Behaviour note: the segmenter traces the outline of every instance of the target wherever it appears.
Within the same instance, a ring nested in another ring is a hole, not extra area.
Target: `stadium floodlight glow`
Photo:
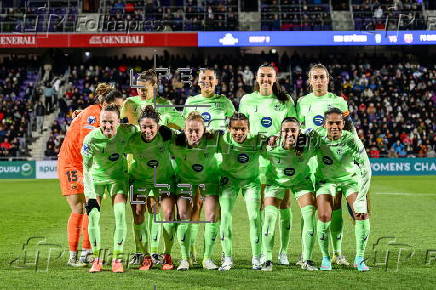
[[[87,51],[84,53],[86,57],[90,57],[91,53],[88,51]]]

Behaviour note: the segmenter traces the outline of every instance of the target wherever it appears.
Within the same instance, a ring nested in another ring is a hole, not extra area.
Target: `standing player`
[[[215,90],[218,83],[217,75],[215,70],[211,68],[204,69],[200,69],[198,84],[200,88],[200,94],[188,98],[185,104],[190,106],[199,105],[199,107],[184,107],[183,116],[186,118],[190,112],[195,111],[199,112],[202,116],[208,130],[225,130],[226,126],[225,122],[226,118],[232,116],[235,109],[231,101],[225,96],[216,94]],[[193,261],[196,261],[196,243],[198,232],[200,227],[200,223],[193,223],[191,226],[191,253]],[[194,204],[192,216],[192,221],[199,221],[202,205],[202,200],[194,200]],[[218,154],[216,157],[219,164],[222,157]],[[199,194],[195,197],[199,198]]]
[[[155,70],[150,69],[141,73],[137,80],[137,85],[141,87],[137,89],[138,96],[130,97],[124,102],[121,112],[121,119],[133,125],[138,125],[138,120],[146,106],[153,105],[156,101],[156,105],[171,106],[171,102],[163,98],[156,95],[158,83],[158,78]],[[147,212],[147,227],[150,249],[154,262],[158,263],[158,257],[161,228],[161,223],[153,223],[153,209],[157,209],[156,218],[157,221],[161,221],[160,205],[156,199],[149,197],[146,202]],[[183,127],[184,119],[178,111],[176,111],[174,107],[158,107],[154,109],[160,113],[160,123],[163,125],[174,128],[179,129]],[[132,257],[130,264],[142,264],[141,255],[138,253]],[[141,211],[144,205],[136,204],[131,204],[132,212]],[[131,162],[130,157],[128,157],[129,163]],[[137,237],[135,234],[135,240]]]
[[[221,221],[220,232],[222,248],[224,253],[224,257],[223,262],[219,270],[230,270],[233,266],[232,235],[233,237],[232,222],[232,211],[240,190],[241,190],[245,201],[247,211],[250,230],[250,240],[252,252],[252,269],[257,270],[261,269],[260,259],[261,249],[260,191],[259,168],[259,156],[264,147],[264,140],[261,140],[260,135],[255,135],[249,134],[249,120],[244,114],[235,112],[229,120],[228,127],[228,131],[224,135],[220,137],[219,147],[223,157],[223,161],[221,164],[221,183],[222,189],[219,199],[221,210]]]
[[[353,133],[343,130],[345,123],[342,110],[335,108],[331,108],[324,115],[324,128],[317,129],[311,133],[316,154],[318,161],[318,170],[316,178],[317,188],[318,221],[317,226],[317,231],[318,241],[323,257],[320,270],[331,270],[332,266],[328,249],[329,244],[328,237],[332,215],[332,206],[333,198],[338,191],[341,191],[345,196],[349,205],[352,210],[355,221],[356,255],[354,263],[359,271],[368,271],[369,269],[364,262],[364,253],[369,235],[370,231],[370,224],[367,212],[366,204],[366,193],[361,191],[362,171],[359,167],[367,166],[365,160],[362,156],[363,146],[353,135]]]
[[[123,100],[122,95],[115,91],[109,92],[113,89],[109,84],[103,83],[99,83],[95,91],[97,99],[97,104],[89,106],[84,110],[72,121],[65,138],[62,144],[58,158],[58,174],[62,193],[66,198],[71,210],[67,228],[70,253],[68,265],[75,266],[84,266],[87,261],[87,256],[91,250],[88,234],[88,217],[84,212],[85,196],[84,198],[82,159],[80,152],[85,137],[91,130],[100,126],[100,113],[102,106],[113,104],[121,105]],[[83,235],[82,252],[79,261],[77,261],[77,251],[81,230]]]
[[[205,226],[204,237],[204,246],[203,269],[214,270],[218,269],[211,258],[215,241],[218,231],[218,224],[217,220],[218,216],[219,174],[218,166],[214,155],[217,153],[218,132],[214,134],[205,132],[206,128],[202,116],[197,112],[190,112],[186,119],[184,132],[175,136],[174,141],[171,147],[171,153],[175,157],[176,165],[176,174],[179,188],[177,202],[180,220],[186,222],[178,224],[177,229],[177,237],[181,247],[182,257],[178,270],[188,270],[190,265],[188,261],[189,253],[191,225],[192,202],[197,194],[201,194],[204,198],[205,218],[207,222]]]
[[[114,105],[109,105],[102,109],[100,116],[101,123],[99,128],[94,129],[85,137],[82,150],[84,175],[84,185],[85,195],[87,199],[86,210],[89,217],[89,224],[88,228],[91,243],[95,257],[91,268],[89,272],[98,272],[102,271],[102,258],[100,255],[101,244],[100,233],[100,210],[102,197],[107,189],[112,199],[115,222],[112,262],[112,272],[124,272],[123,265],[121,260],[123,253],[123,247],[125,242],[127,231],[125,216],[125,204],[127,200],[127,191],[128,183],[126,178],[127,172],[127,162],[125,157],[125,147],[129,138],[134,134],[136,130],[134,126],[124,124],[120,126],[119,121],[120,116],[119,107]]]
[[[142,264],[139,270],[149,270],[153,265],[153,260],[149,253],[148,244],[148,240],[144,215],[146,197],[150,197],[155,203],[161,199],[164,216],[164,221],[173,221],[174,198],[172,194],[175,190],[174,180],[175,178],[174,171],[171,164],[171,157],[169,151],[169,145],[171,141],[171,130],[163,126],[159,125],[160,118],[158,112],[154,110],[152,106],[147,106],[138,120],[140,132],[135,133],[129,140],[126,147],[126,152],[132,154],[133,161],[129,169],[130,184],[133,188],[133,196],[130,197],[134,203],[138,203],[134,212],[133,210],[136,252],[142,256]],[[163,263],[162,270],[172,270],[174,267],[171,257],[171,252],[175,227],[175,223],[163,223],[163,229],[164,247]],[[161,194],[160,187],[168,185],[167,191]],[[163,185],[157,188],[156,184]]]
[[[304,96],[297,101],[297,112],[299,120],[305,129],[314,129],[322,126],[324,119],[324,112],[331,108],[335,107],[344,112],[344,116],[348,118],[349,114],[347,103],[344,99],[328,91],[330,76],[326,67],[321,64],[316,64],[311,67],[308,74],[308,80],[312,93]],[[333,262],[340,265],[350,265],[342,253],[343,224],[341,201],[342,203],[342,193],[338,192],[335,197],[333,203],[332,221],[330,226],[331,234],[331,238],[333,249]],[[313,158],[310,162],[312,174],[317,168],[316,159]],[[366,162],[370,162],[365,151],[361,156],[366,159]],[[368,179],[364,184],[367,192],[370,181]],[[351,119],[347,118],[349,124],[352,126]],[[363,175],[370,177],[370,172]],[[357,135],[353,127],[352,131]],[[302,263],[300,260],[297,264]]]
[[[240,102],[239,111],[247,116],[250,122],[250,130],[252,134],[262,133],[268,136],[272,136],[280,131],[282,120],[286,117],[296,117],[296,113],[294,103],[291,97],[281,90],[277,82],[276,70],[270,65],[263,65],[259,67],[256,76],[256,82],[254,92],[243,96]],[[287,191],[280,205],[280,225],[281,243],[278,260],[280,264],[288,265],[289,263],[287,255],[287,251],[290,238],[290,234],[292,222],[292,214],[290,208],[289,190]],[[266,181],[265,173],[269,162],[260,156],[260,176],[262,187],[262,194],[265,187]]]
[[[308,147],[297,148],[297,141],[300,131],[300,126],[298,120],[293,117],[288,117],[283,120],[281,130],[279,147],[268,147],[267,157],[271,164],[268,168],[267,175],[267,183],[264,200],[265,216],[262,230],[263,238],[263,251],[266,256],[266,261],[261,269],[264,271],[272,271],[272,253],[274,242],[275,225],[278,215],[278,209],[285,195],[285,190],[290,189],[298,203],[304,223],[302,234],[302,242],[304,246],[302,269],[313,271],[318,270],[311,259],[314,237],[314,229],[313,218],[315,211],[315,202],[314,189],[308,164],[308,160],[312,157],[312,152]]]
[[[158,77],[154,69],[150,69],[141,73],[138,78],[136,83],[139,88],[137,88],[137,96],[127,98],[123,105],[121,112],[121,118],[123,119],[127,118],[127,122],[131,124],[137,125],[137,121],[141,115],[146,106],[154,104],[164,106],[171,106],[172,104],[170,101],[158,96],[157,97]],[[184,119],[178,111],[176,111],[174,107],[158,107],[154,109],[158,111],[161,117],[161,124],[171,128],[179,129],[184,126]]]

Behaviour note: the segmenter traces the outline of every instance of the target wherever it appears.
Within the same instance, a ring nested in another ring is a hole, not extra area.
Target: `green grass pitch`
[[[23,288],[106,289],[110,288],[175,289],[274,289],[323,288],[327,289],[408,288],[434,289],[436,284],[436,229],[432,226],[436,221],[436,184],[434,176],[417,177],[374,177],[371,190],[372,211],[371,222],[371,235],[367,249],[368,264],[371,268],[370,272],[360,273],[352,268],[335,267],[332,272],[306,272],[295,266],[274,266],[273,272],[251,271],[251,257],[244,201],[239,197],[234,213],[234,254],[235,268],[227,272],[207,271],[197,267],[187,272],[167,271],[156,269],[146,272],[131,268],[121,274],[113,274],[108,265],[103,273],[89,274],[86,269],[70,268],[65,265],[68,255],[66,228],[69,211],[67,203],[60,194],[57,180],[0,180],[0,212],[2,216],[0,225],[0,288]],[[102,233],[103,247],[111,248],[113,227],[112,210],[109,200],[105,200],[102,209]],[[290,246],[290,260],[294,264],[300,252],[300,213],[293,201],[293,228]],[[354,257],[354,232],[348,213],[344,211],[344,231],[343,252],[351,262]],[[126,251],[134,251],[130,209],[128,212],[129,231]],[[219,261],[221,247],[218,238],[215,250],[215,261]],[[177,264],[179,258],[179,248],[176,242],[172,256]],[[316,243],[314,257],[318,266],[320,261],[320,252]],[[202,253],[202,242],[199,238],[199,253]],[[31,237],[30,244],[23,248],[23,244]],[[35,263],[35,257],[39,250],[39,260]],[[36,242],[46,239],[39,246]],[[275,250],[279,247],[277,239]],[[48,248],[52,249],[50,258]],[[274,260],[278,257],[275,251]]]

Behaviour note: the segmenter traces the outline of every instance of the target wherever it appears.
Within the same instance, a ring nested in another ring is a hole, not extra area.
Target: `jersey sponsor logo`
[[[195,172],[201,172],[203,169],[204,168],[203,165],[199,164],[194,164],[193,163],[192,168]]]
[[[320,115],[317,115],[313,117],[313,123],[318,126],[321,126],[323,124],[324,118],[324,117]]]
[[[243,154],[239,154],[238,157],[238,161],[241,163],[247,163],[249,160],[249,156],[247,154],[241,153]]]
[[[87,120],[88,124],[89,124],[91,125],[96,123],[96,117],[94,116],[88,116]]]
[[[156,160],[151,160],[147,162],[147,165],[152,168],[157,167],[159,166],[159,162]]]
[[[295,173],[295,168],[285,168],[283,171],[286,176],[293,176]]]
[[[325,156],[321,159],[323,159],[324,164],[328,165],[332,165],[333,164],[333,160],[328,156]]]
[[[112,154],[107,158],[111,161],[117,161],[119,159],[120,155],[118,153],[114,153]]]
[[[209,112],[203,112],[201,115],[203,119],[205,122],[209,122],[211,120],[211,116]]]
[[[266,128],[267,128],[271,127],[272,123],[272,118],[270,117],[263,117],[261,120],[261,125]]]

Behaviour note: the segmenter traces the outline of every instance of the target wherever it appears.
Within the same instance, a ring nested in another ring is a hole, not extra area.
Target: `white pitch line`
[[[407,196],[436,196],[436,193],[407,193],[401,192],[397,193],[383,192],[378,192],[375,194],[380,195],[390,195]]]

